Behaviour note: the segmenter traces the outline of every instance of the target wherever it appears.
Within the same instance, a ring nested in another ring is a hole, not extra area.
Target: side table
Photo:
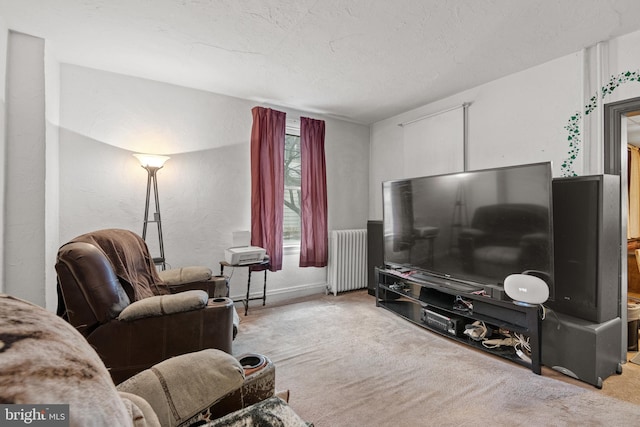
[[[220,275],[223,276],[224,268],[227,267],[248,267],[248,278],[247,285],[246,298],[242,300],[242,302],[245,308],[245,316],[247,315],[249,306],[249,301],[262,299],[263,305],[264,306],[266,302],[266,293],[267,273],[270,263],[268,256],[267,256],[261,261],[248,264],[231,264],[225,261],[220,261]],[[264,269],[264,280],[263,293],[261,297],[250,297],[250,290],[252,267],[260,267]]]

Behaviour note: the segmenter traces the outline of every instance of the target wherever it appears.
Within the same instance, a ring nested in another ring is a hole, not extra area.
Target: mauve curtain
[[[326,168],[324,147],[325,121],[302,117],[300,128],[301,172],[301,222],[300,267],[323,267],[327,265],[328,253],[327,206],[326,181]]]
[[[284,153],[286,113],[262,107],[252,108],[253,122],[251,137],[251,244],[265,249],[270,257],[270,271],[282,270],[283,244],[284,175]]]

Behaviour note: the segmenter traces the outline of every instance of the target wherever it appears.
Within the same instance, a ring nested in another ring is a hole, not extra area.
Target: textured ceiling
[[[640,0],[376,0],[372,1],[316,0],[0,0],[0,17],[9,28],[46,39],[59,61],[171,83],[368,124],[510,74],[580,50],[601,41],[640,29]]]

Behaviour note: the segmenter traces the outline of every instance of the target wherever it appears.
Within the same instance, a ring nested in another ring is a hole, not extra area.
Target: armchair
[[[234,328],[235,307],[229,298],[210,298],[207,292],[195,289],[197,281],[190,282],[191,290],[172,294],[172,289],[160,279],[144,241],[134,233],[126,230],[110,229],[90,233],[77,237],[59,249],[56,265],[59,299],[58,314],[76,328],[96,350],[109,370],[113,380],[117,383],[172,356],[212,348],[231,353]],[[209,280],[199,282],[208,290]]]
[[[263,371],[251,372],[243,357],[237,359],[219,350],[209,349],[170,358],[132,377],[116,387],[107,369],[96,352],[76,329],[56,315],[31,303],[0,293],[0,369],[0,401],[11,411],[11,405],[46,405],[46,410],[38,406],[37,411],[59,416],[72,427],[89,426],[176,426],[199,425],[215,426],[246,425],[280,425],[284,427],[308,427],[283,400],[275,395],[275,368],[265,356],[258,357],[268,362]],[[270,381],[265,382],[258,378],[265,371],[271,372]],[[9,418],[4,409],[0,417],[0,424]],[[33,413],[37,410],[19,407],[15,410]]]

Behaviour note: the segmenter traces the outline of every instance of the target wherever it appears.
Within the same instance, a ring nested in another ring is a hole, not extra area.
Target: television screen
[[[548,282],[552,299],[553,258],[552,221],[551,165],[549,162],[383,182],[383,212],[384,258],[385,264],[471,285],[501,285],[508,275],[532,270]]]

